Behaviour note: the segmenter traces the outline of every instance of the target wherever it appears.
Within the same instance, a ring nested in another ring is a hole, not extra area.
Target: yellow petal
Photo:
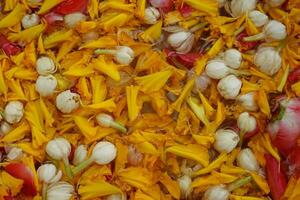
[[[141,37],[143,41],[150,43],[152,43],[156,41],[160,38],[162,30],[162,21],[158,21],[158,22],[150,27],[142,33],[140,34],[140,38]]]
[[[129,120],[132,121],[136,119],[139,113],[140,108],[139,107],[137,103],[137,100],[139,88],[138,86],[133,86],[131,85],[126,87],[126,94],[127,100],[128,114]]]
[[[263,90],[259,90],[258,92],[257,99],[258,97],[257,102],[259,107],[262,113],[263,113],[268,117],[270,117],[271,116],[270,109],[268,101],[268,98],[266,92]]]
[[[192,134],[193,139],[199,144],[208,148],[213,144],[215,140],[213,136],[208,136],[200,135]]]
[[[45,30],[46,26],[46,24],[42,24],[44,23],[37,25],[26,29],[17,33],[13,33],[9,34],[8,39],[12,41],[21,41],[30,42],[35,39],[39,37],[41,33]]]
[[[55,121],[54,117],[53,117],[51,112],[49,108],[43,99],[41,98],[39,102],[40,102],[40,106],[45,119],[45,122],[46,126],[53,127],[53,124]]]
[[[24,92],[22,87],[20,83],[20,80],[19,80],[12,79],[8,80],[8,85],[9,89],[13,92],[9,94],[8,99],[15,100],[27,100],[27,99]]]
[[[124,3],[120,1],[103,1],[99,4],[99,8],[100,12],[103,12],[110,9],[115,9],[129,12],[133,12],[135,7],[135,5],[134,4],[130,4]]]
[[[33,148],[32,144],[29,142],[19,142],[21,143],[17,143],[13,145],[12,146],[16,147],[21,148],[24,152],[33,156],[38,160],[41,161],[43,161],[45,153],[46,152],[39,151],[39,149],[37,149]]]
[[[166,83],[173,72],[170,70],[166,70],[164,71],[163,71],[140,77],[135,77],[134,79],[140,87],[140,90],[146,93],[154,92],[160,90]]]
[[[86,66],[80,65],[74,66],[68,69],[67,71],[63,72],[63,75],[68,76],[77,77],[81,77],[88,76],[94,74],[95,70],[94,72],[94,66],[90,64],[91,65]]]
[[[270,191],[270,189],[266,180],[266,179],[255,173],[256,172],[251,172],[251,177],[252,177],[254,181],[264,193],[264,194],[268,194]]]
[[[39,11],[38,10],[38,14],[44,14],[48,12],[49,10],[53,8],[57,5],[64,1],[65,0],[45,0],[42,5]]]
[[[16,6],[18,2],[17,0],[5,0],[4,5],[3,11],[4,10],[6,12],[13,10]]]
[[[207,187],[211,185],[225,184],[228,183],[235,181],[237,178],[238,180],[238,176],[228,175],[229,174],[220,173],[213,171],[211,174],[211,175],[200,177],[196,179],[192,182],[192,187]]]
[[[194,175],[201,175],[206,174],[220,167],[222,164],[223,163],[227,160],[227,154],[225,153],[221,153],[217,158],[206,167],[199,170],[195,172],[194,171]]]
[[[208,120],[206,115],[205,112],[203,105],[200,105],[198,104],[196,99],[191,97],[187,99],[187,102],[190,107],[191,108],[193,112],[204,125],[207,126],[209,125],[209,120]]]
[[[133,17],[133,15],[129,13],[125,13],[115,12],[112,13],[108,12],[100,18],[100,24],[99,22],[100,27],[102,27],[105,31],[109,31],[117,27],[121,27],[130,21]]]
[[[253,83],[250,82],[244,79],[242,81],[242,86],[241,91],[243,94],[251,92],[257,91],[261,89],[261,86],[257,84]]]
[[[225,106],[222,104],[224,103],[218,102],[217,110],[216,113],[215,120],[212,122],[206,127],[205,126],[204,133],[212,134],[210,133],[215,133],[215,132],[217,129],[222,123],[225,119],[226,115],[225,114]]]
[[[94,137],[97,133],[97,127],[95,127],[88,121],[89,120],[85,118],[80,116],[73,116],[74,123],[75,123],[81,132],[86,138],[90,138]]]
[[[93,100],[93,104],[96,104],[101,102],[104,101],[107,95],[107,89],[105,81],[105,78],[102,76],[95,75],[97,76],[92,76],[90,79],[92,88]]]
[[[144,193],[140,190],[136,191],[138,192],[135,192],[134,200],[155,200],[155,199],[151,197],[151,196]]]
[[[86,107],[90,109],[98,111],[102,111],[104,110],[109,112],[113,112],[116,108],[117,107],[115,103],[113,98],[106,100],[99,103],[88,105],[84,107]]]
[[[237,175],[246,173],[247,171],[242,168],[234,166],[230,166],[223,164],[220,169],[221,174],[222,173],[229,174],[235,174]]]
[[[48,141],[47,137],[36,127],[32,125],[31,126],[31,130],[32,140],[32,144],[33,148],[39,148]]]
[[[289,65],[287,65],[284,70],[283,74],[279,82],[277,89],[277,91],[282,92],[283,89],[286,84],[288,77],[290,69]]]
[[[137,0],[137,7],[135,12],[136,16],[137,16],[141,19],[145,18],[144,17],[145,10],[146,6],[146,0]]]
[[[211,117],[215,112],[215,110],[211,105],[206,97],[200,92],[199,91],[199,95],[202,103],[205,110],[205,114],[209,116],[207,117]]]
[[[128,146],[124,144],[119,140],[117,140],[115,144],[117,149],[117,152],[119,152],[116,157],[115,162],[115,170],[117,173],[120,169],[124,169],[127,162],[128,150]]]
[[[67,41],[63,43],[60,47],[56,58],[58,62],[59,61],[62,60],[64,57],[65,56],[71,51],[80,40],[80,38],[78,37],[73,37],[71,41]]]
[[[10,12],[10,13],[0,20],[0,28],[5,28],[10,27],[15,25],[22,20],[23,16],[26,14],[26,10],[24,6],[22,4],[18,3],[14,9],[14,10]]]
[[[93,64],[94,68],[95,69],[100,72],[108,76],[114,80],[117,81],[121,80],[120,79],[120,75],[118,69],[118,67],[114,62],[106,60],[104,56],[99,56],[98,58],[93,60]]]
[[[256,27],[252,21],[247,17],[246,18],[246,30],[248,35],[255,35],[259,33],[258,29]]]
[[[30,125],[36,127],[39,131],[44,132],[45,132],[44,125],[43,121],[44,121],[43,113],[41,109],[39,101],[34,101],[36,102],[31,102],[27,103],[26,107],[25,108],[25,117],[27,121],[28,121]]]
[[[193,88],[195,81],[194,79],[190,79],[183,88],[180,95],[176,100],[176,101],[171,104],[169,109],[168,112],[168,113],[172,113],[174,110],[178,112],[180,111],[181,106],[183,102],[187,97],[190,93]]]
[[[51,48],[56,46],[62,42],[71,40],[73,34],[73,30],[71,29],[69,30],[65,30],[57,31],[51,34],[44,39],[44,43],[43,44],[45,49]]]
[[[77,84],[78,91],[81,97],[87,100],[91,100],[92,96],[92,95],[89,89],[89,84],[87,78],[88,77],[80,77]]]
[[[117,187],[106,182],[102,180],[93,180],[88,184],[84,185],[80,185],[78,192],[81,197],[81,199],[85,200],[88,199],[94,199],[98,197],[106,196],[111,194],[122,193],[122,191]]]
[[[254,76],[256,76],[266,80],[271,80],[272,78],[263,73],[252,67],[250,67],[250,73]]]
[[[112,37],[108,36],[102,36],[104,37],[100,37],[98,40],[90,41],[89,41],[85,43],[79,47],[79,51],[80,49],[91,48],[93,49],[98,48],[104,48],[116,46],[117,44],[116,40]]]
[[[175,199],[179,199],[180,197],[180,188],[178,182],[172,179],[165,173],[161,173],[160,176],[159,181],[166,187],[168,191]]]
[[[129,184],[130,185],[137,188],[142,189],[146,188],[153,184],[154,180],[153,178],[153,174],[147,169],[139,167],[130,167],[123,170],[120,170],[117,174],[117,175],[121,181],[122,181]]]
[[[224,46],[224,42],[222,38],[220,37],[214,44],[207,53],[207,55],[211,58],[215,56],[221,51]]]
[[[217,16],[218,14],[218,5],[217,1],[211,0],[200,0],[202,1],[194,0],[184,0],[185,3],[196,9],[200,11],[208,14],[213,16]]]
[[[44,46],[42,35],[43,34],[41,34],[38,39],[38,46],[37,44],[38,48],[38,52],[41,54],[45,54],[46,52]]]
[[[3,70],[1,67],[0,72],[0,93],[5,95],[3,96],[6,98],[7,96],[8,88],[5,82],[3,74]]]
[[[11,143],[12,143],[19,140],[23,139],[25,137],[26,133],[29,133],[30,131],[30,127],[27,123],[23,122],[25,123],[22,123],[14,129],[5,135],[1,140],[2,142]]]
[[[93,21],[81,21],[83,22],[79,22],[76,26],[76,30],[80,33],[86,33],[91,32],[97,27],[97,23]]]
[[[261,197],[263,198],[259,197],[254,197],[248,196],[244,196],[232,195],[231,193],[230,198],[230,199],[235,200],[267,200],[267,198]]]
[[[2,187],[7,187],[11,193],[12,196],[14,196],[18,194],[21,190],[23,186],[23,180],[19,179],[16,178],[12,176],[8,173],[4,171],[2,171],[0,175],[1,188]]]
[[[99,3],[98,0],[90,0],[87,8],[89,14],[92,20],[95,20],[93,19],[98,18],[99,7]]]
[[[166,152],[172,153],[178,156],[185,158],[194,160],[198,162],[204,166],[207,167],[209,163],[209,157],[207,149],[200,145],[196,144],[191,144],[187,145],[174,145],[166,149]]]

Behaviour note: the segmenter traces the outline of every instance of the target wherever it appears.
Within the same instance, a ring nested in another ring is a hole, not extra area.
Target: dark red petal
[[[202,54],[200,53],[195,53],[179,54],[174,51],[172,51],[168,49],[164,49],[164,51],[167,57],[168,62],[173,65],[177,65],[174,62],[174,61],[179,63],[185,67],[189,69],[191,69],[193,67],[194,63]]]
[[[291,84],[295,83],[296,82],[300,79],[300,68],[298,68],[289,73],[288,80]]]
[[[259,131],[259,127],[257,125],[256,127],[253,131],[247,132],[244,136],[244,140],[248,140],[252,137],[256,135]]]
[[[243,52],[253,49],[259,45],[260,43],[259,41],[249,42],[244,41],[243,38],[248,36],[246,32],[243,32],[239,34],[236,38],[236,45],[238,46],[239,50]]]
[[[149,0],[150,4],[154,7],[159,8],[164,8],[171,7],[173,5],[173,1],[171,0]]]
[[[266,163],[266,171],[267,179],[271,192],[271,193],[273,200],[280,200],[281,196],[283,195],[287,185],[287,180],[282,168],[281,168],[280,164],[275,158],[268,154],[265,155]]]
[[[33,196],[37,194],[36,188],[34,182],[34,178],[33,173],[30,168],[25,165],[22,163],[11,163],[5,166],[5,170],[11,175],[16,178],[21,179],[24,181],[23,187],[22,190],[23,194],[31,196]]]
[[[46,20],[46,21],[48,25],[52,25],[56,23],[57,22],[62,21],[64,20],[63,16],[59,14],[54,12],[51,12],[46,14],[42,17]]]
[[[89,0],[65,0],[53,9],[52,11],[56,12],[56,13],[64,15],[76,12],[81,12],[85,13]]]
[[[287,159],[287,161],[289,165],[289,174],[292,175],[299,177],[300,177],[300,146],[296,147],[295,147],[288,156]]]
[[[15,55],[16,54],[20,52],[21,50],[21,49],[17,44],[13,43],[8,40],[7,39],[4,35],[0,34],[0,48],[4,51],[7,56]]]
[[[179,9],[180,12],[183,17],[189,17],[191,14],[193,10],[193,8],[187,4],[185,2]]]

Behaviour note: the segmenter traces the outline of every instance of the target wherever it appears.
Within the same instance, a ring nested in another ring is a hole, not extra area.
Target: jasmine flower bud
[[[285,1],[286,0],[269,0],[267,1],[266,1],[270,6],[275,7],[281,6]]]
[[[242,83],[237,77],[233,75],[229,75],[224,78],[221,79],[218,84],[217,87],[218,90],[221,95],[222,96],[226,99],[235,99],[238,95],[240,91],[242,84]]]
[[[228,129],[220,129],[215,133],[215,137],[214,148],[220,153],[224,152],[229,153],[236,147],[239,141],[239,136],[235,131]]]
[[[51,164],[43,164],[38,168],[37,173],[40,182],[47,183],[47,184],[52,183],[58,182],[61,179],[62,175],[62,171],[57,169],[55,165]]]
[[[17,160],[21,158],[23,154],[23,153],[22,149],[21,149],[17,147],[14,147],[10,149],[7,155],[8,160]]]
[[[219,60],[212,60],[208,62],[206,66],[205,71],[208,77],[212,78],[213,79],[221,79],[225,77],[231,73],[233,71],[228,67],[227,67],[225,63],[223,61]]]
[[[179,53],[185,54],[189,52],[192,48],[194,41],[194,34],[185,31],[181,31],[181,32],[174,33],[168,36],[167,41],[170,45],[172,47]]]
[[[185,199],[189,196],[192,190],[191,183],[192,185],[192,180],[190,176],[185,175],[177,179],[177,181],[179,185],[181,192],[182,197]]]
[[[244,148],[246,149],[241,150],[238,155],[237,157],[237,161],[238,165],[244,169],[251,171],[257,171],[259,170],[259,166],[255,156],[252,151],[252,150],[248,148]]]
[[[204,194],[203,200],[228,200],[229,198],[230,193],[226,188],[224,185],[215,185],[217,186],[213,186],[207,189]]]
[[[130,47],[126,46],[119,46],[117,47],[116,48],[115,59],[118,63],[126,65],[128,65],[133,61],[134,57],[134,52]]]
[[[159,18],[160,17],[160,13],[159,12],[156,8],[152,7],[147,7],[145,10],[144,19],[145,23],[150,24],[155,24]]]
[[[43,75],[47,75],[52,74],[56,72],[56,67],[52,59],[46,56],[42,56],[38,58],[36,62],[36,69],[38,73],[38,74]]]
[[[245,109],[249,111],[256,111],[258,108],[258,106],[255,100],[255,92],[251,92],[241,95],[240,94],[237,98],[237,102]]]
[[[224,52],[224,60],[226,65],[234,69],[238,69],[240,67],[242,60],[242,54],[236,49],[229,49]]]
[[[73,186],[66,182],[60,181],[61,182],[57,182],[50,185],[47,191],[46,195],[46,199],[49,200],[69,200],[71,199],[74,192],[74,190]]]
[[[259,69],[259,70],[268,75],[271,76],[278,72],[281,66],[281,57],[278,51],[273,47],[262,47],[258,49],[254,57],[254,63]]]
[[[40,20],[39,16],[37,14],[33,13],[34,14],[27,14],[23,17],[21,21],[23,28],[27,29],[28,28],[35,26],[39,24]]]
[[[17,123],[20,122],[24,114],[24,110],[23,105],[20,101],[10,101],[6,106],[4,110],[4,116],[5,120],[11,124]]]
[[[250,11],[254,10],[256,6],[256,0],[232,0],[230,4],[230,8],[233,16],[236,17],[242,16],[243,15]]]
[[[66,91],[60,93],[56,98],[56,106],[62,113],[66,113],[66,114],[70,113],[75,110],[80,106],[80,95],[76,93],[71,92],[70,90],[66,90]]]
[[[57,82],[56,78],[52,75],[48,75],[46,76],[39,76],[37,80],[36,81],[35,87],[37,92],[42,96],[44,97],[47,96],[52,96],[54,93],[57,86]]]
[[[114,128],[124,133],[128,130],[121,124],[115,121],[114,121],[113,117],[109,115],[104,113],[101,113],[96,116],[96,119],[99,125],[103,127],[109,127]]]
[[[79,145],[76,149],[74,153],[74,156],[73,161],[72,161],[74,165],[77,165],[85,160],[87,156],[87,149],[85,145]]]
[[[256,119],[247,112],[244,112],[240,114],[237,121],[238,128],[239,128],[241,132],[245,133],[250,132],[255,130],[257,125]]]
[[[12,130],[12,126],[8,123],[4,121],[2,123],[1,121],[0,128],[0,134],[4,134],[5,135],[11,131]]]
[[[87,19],[87,16],[80,12],[73,12],[75,13],[71,13],[64,16],[64,21],[67,26],[67,27],[72,28],[74,28],[75,27],[77,23],[84,21]]]
[[[250,12],[249,15],[250,20],[251,20],[256,27],[260,27],[264,25],[268,22],[269,18],[268,20],[268,16],[261,12],[257,10],[254,10]]]

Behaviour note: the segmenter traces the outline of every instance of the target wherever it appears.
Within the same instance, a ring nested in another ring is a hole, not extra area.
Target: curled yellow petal
[[[169,78],[172,74],[173,73],[172,70],[166,70],[164,71],[163,71],[140,77],[135,77],[134,79],[140,87],[140,90],[146,93],[154,92],[159,90],[165,85]]]
[[[263,113],[268,117],[272,116],[271,115],[270,107],[268,102],[268,98],[266,92],[263,90],[259,90],[258,93],[257,98],[257,102],[262,113]]]
[[[250,173],[252,178],[254,181],[264,193],[264,194],[268,194],[270,191],[270,189],[267,182],[265,178],[262,177],[254,172],[252,172]]]
[[[75,123],[81,132],[86,138],[90,138],[94,137],[97,133],[97,129],[99,128],[93,126],[88,120],[88,119],[85,118],[80,116],[73,116],[74,123]]]
[[[142,189],[146,188],[152,185],[155,180],[153,178],[153,173],[151,173],[148,169],[139,167],[130,167],[123,170],[120,170],[117,175],[121,181],[122,181],[129,184],[130,185],[137,188]]]
[[[17,33],[13,33],[9,34],[8,39],[12,41],[21,41],[30,42],[35,39],[39,37],[41,33],[45,30],[46,26],[46,24],[40,24],[26,29]]]
[[[44,116],[45,120],[46,127],[47,126],[52,127],[54,122],[55,122],[55,120],[53,116],[52,115],[51,111],[43,99],[41,98],[39,102],[40,102],[40,104],[41,110]]]
[[[215,110],[211,105],[206,97],[200,92],[199,91],[199,96],[203,105],[203,106],[205,110],[205,114],[209,117],[211,117],[215,112]]]
[[[217,1],[211,0],[200,0],[202,1],[194,0],[184,0],[185,3],[196,9],[200,11],[208,14],[213,16],[217,16],[218,14],[218,9],[219,7]]]
[[[235,200],[267,200],[267,198],[261,197],[263,198],[259,197],[255,197],[247,196],[242,195],[244,196],[232,195],[231,193],[230,198],[230,199]]]
[[[137,7],[135,13],[141,20],[142,18],[143,20],[145,11],[146,5],[146,0],[137,0]]]
[[[117,27],[120,27],[124,25],[130,21],[133,17],[133,15],[129,13],[115,13],[117,12],[112,13],[108,12],[110,13],[107,13],[101,17],[99,25],[106,31],[112,30],[113,29]]]
[[[170,178],[166,173],[162,173],[161,175],[160,173],[160,177],[159,180],[167,189],[170,194],[176,199],[180,199],[180,188],[178,182]]]
[[[193,139],[199,144],[208,148],[213,144],[215,140],[213,136],[200,135],[192,134]]]
[[[227,154],[225,153],[221,153],[217,158],[206,167],[199,170],[195,172],[194,173],[195,176],[200,175],[201,175],[211,172],[211,171],[216,169],[219,168],[222,164],[223,163],[227,160]]]
[[[71,41],[67,41],[62,44],[59,49],[57,56],[57,61],[59,61],[63,59],[64,57],[65,56],[71,51],[80,40],[80,38],[78,37],[73,37]]]
[[[66,41],[71,40],[73,34],[73,30],[71,29],[69,30],[63,30],[55,32],[51,34],[44,39],[44,43],[43,44],[45,49],[51,48],[56,46],[62,42]]]
[[[15,25],[22,20],[23,16],[26,14],[26,10],[23,4],[18,3],[16,6],[10,13],[0,20],[0,28],[5,28],[10,27]]]
[[[206,126],[208,126],[210,122],[209,121],[205,113],[205,111],[203,105],[200,105],[198,104],[196,99],[191,97],[187,99],[187,102],[190,107],[194,113],[202,123]]]
[[[145,42],[149,42],[152,43],[159,39],[161,35],[162,29],[162,21],[158,21],[158,22],[150,27],[142,33],[141,32],[140,36]]]
[[[38,10],[38,14],[44,14],[48,12],[49,10],[53,8],[57,5],[64,1],[65,0],[45,0],[42,5],[39,11]]]
[[[78,65],[70,67],[67,71],[63,72],[63,75],[67,76],[78,77],[82,77],[94,74],[94,69],[93,65],[84,66],[82,65]]]
[[[222,38],[219,38],[210,49],[207,53],[207,54],[210,58],[216,56],[221,50],[224,46],[225,44]]]
[[[131,85],[126,87],[126,94],[127,100],[128,114],[129,120],[132,121],[136,119],[139,113],[140,108],[139,107],[137,103],[137,99],[139,88],[138,86],[133,86]]]
[[[92,100],[93,104],[96,104],[102,102],[104,100],[105,100],[107,93],[107,89],[105,81],[105,78],[102,76],[100,76],[96,75],[98,76],[93,76],[90,78],[92,89],[92,93],[93,95]]]
[[[204,147],[200,145],[196,144],[190,144],[188,145],[174,145],[166,149],[166,152],[172,153],[178,156],[185,158],[194,160],[198,162],[204,166],[207,167],[209,163],[209,159],[208,150]]]
[[[79,186],[78,192],[83,200],[94,199],[98,197],[106,196],[111,194],[122,193],[122,191],[117,187],[103,180],[92,180],[94,181],[90,181],[88,184],[82,185]]]
[[[120,79],[120,75],[118,70],[118,66],[113,62],[106,59],[105,58],[104,56],[99,56],[98,58],[93,60],[93,64],[94,68],[95,69],[100,72],[108,76],[114,80],[117,81],[121,80]]]
[[[17,127],[5,135],[0,141],[10,143],[12,143],[19,140],[24,138],[26,134],[26,133],[30,132],[30,127],[27,122],[26,124],[25,122],[23,123],[22,123]]]
[[[103,48],[112,47],[117,45],[117,41],[112,37],[108,36],[102,36],[104,37],[100,37],[99,39],[87,42],[80,46],[79,49],[92,48],[92,49],[99,48]]]
[[[98,111],[104,110],[109,112],[113,112],[116,108],[117,107],[115,103],[113,98],[106,100],[98,103],[85,106],[87,108],[92,109]]]
[[[14,196],[18,194],[21,190],[23,186],[23,180],[15,178],[5,171],[2,171],[0,174],[0,187],[6,187],[7,191],[8,189],[12,196]]]
[[[92,20],[95,20],[93,19],[98,18],[99,8],[98,9],[99,5],[99,4],[98,0],[90,0],[87,8],[89,14]]]
[[[235,176],[226,174],[213,171],[211,174],[212,175],[203,176],[195,179],[192,183],[192,187],[204,187],[206,188],[211,185],[225,184],[228,183],[235,181],[237,178],[238,180],[238,176]]]

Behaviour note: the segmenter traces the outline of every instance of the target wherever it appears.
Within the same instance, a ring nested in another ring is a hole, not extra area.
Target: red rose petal
[[[88,0],[66,0],[64,1],[55,7],[52,11],[56,12],[56,13],[64,15],[76,12],[85,12],[88,4]]]

